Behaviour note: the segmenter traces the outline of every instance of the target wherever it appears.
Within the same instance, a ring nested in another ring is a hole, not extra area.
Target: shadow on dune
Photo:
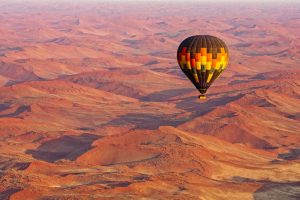
[[[17,192],[21,191],[21,189],[19,188],[10,188],[2,192],[0,192],[0,199],[3,200],[9,200],[11,195]]]
[[[236,100],[244,96],[242,95],[244,94],[240,94],[232,96],[226,95],[224,95],[218,98],[210,99],[204,102],[198,102],[200,101],[196,98],[198,97],[189,97],[184,99],[181,102],[177,103],[176,107],[192,113],[191,118],[192,119],[203,115],[211,111],[220,106],[226,105],[226,104]]]
[[[299,200],[300,198],[300,182],[293,182],[289,183],[268,183],[264,185],[260,188],[254,192],[253,197],[254,200]]]
[[[31,111],[31,107],[30,106],[26,106],[25,105],[18,107],[15,112],[7,114],[0,115],[0,117],[16,117],[20,114],[24,112],[29,112]],[[1,110],[1,104],[0,106],[0,112]],[[4,106],[3,109],[5,109]]]
[[[278,155],[278,159],[279,158],[286,160],[293,160],[300,159],[300,149],[292,149],[287,153],[283,153]]]
[[[0,104],[0,112],[9,108],[9,104]]]
[[[154,102],[163,102],[169,100],[170,98],[177,97],[184,94],[194,91],[194,89],[192,88],[183,88],[179,89],[173,89],[156,92],[150,94],[139,99],[143,101]]]
[[[61,159],[74,160],[81,155],[87,151],[91,148],[91,144],[97,139],[101,137],[96,135],[90,134],[83,134],[78,136],[74,135],[68,135],[55,139],[42,143],[37,149],[33,150],[27,150],[26,152],[27,154],[31,154],[35,159],[42,160],[48,162],[54,162]]]
[[[189,117],[185,117],[179,118],[175,115],[162,115],[158,114],[156,115],[152,114],[138,113],[130,113],[119,117],[108,122],[107,125],[116,125],[131,124],[135,125],[135,128],[140,129],[156,129],[161,126],[177,126],[191,120],[195,118],[203,115],[215,109],[216,107],[224,105],[239,98],[244,95],[240,94],[235,96],[229,96],[225,95],[219,98],[211,99],[205,102],[199,102],[198,98],[194,96],[192,97],[188,97],[178,100],[176,107],[191,113]],[[178,90],[171,90],[163,91],[151,94],[146,97],[142,97],[146,101],[166,101],[170,98],[174,96],[180,96],[180,92],[183,94],[189,92],[185,89],[180,89]]]
[[[300,182],[284,182],[278,183],[280,182],[274,182],[263,180],[258,180],[242,177],[236,176],[231,180],[237,183],[259,183],[263,184],[262,187],[261,187],[254,192],[253,197],[254,200],[296,200],[300,199]]]
[[[123,187],[127,187],[132,184],[132,182],[126,181],[99,181],[95,182],[92,182],[85,185],[90,185],[99,184],[106,185],[106,187],[112,188]]]
[[[130,114],[123,115],[117,118],[112,120],[105,125],[120,125],[131,124],[135,125],[136,130],[137,129],[147,129],[154,130],[163,125],[167,125],[174,126],[178,125],[184,121],[180,120],[172,119],[172,116],[156,115],[152,114],[140,113],[128,113]]]

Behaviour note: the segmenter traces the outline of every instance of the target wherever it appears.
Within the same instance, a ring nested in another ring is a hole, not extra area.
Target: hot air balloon
[[[199,95],[199,99],[206,99],[205,94],[207,90],[212,84],[221,74],[224,71],[228,64],[228,60],[229,56],[228,53],[228,49],[225,43],[220,39],[216,37],[208,35],[196,35],[184,39],[178,48],[177,57],[178,63],[181,69],[184,73],[199,91],[202,95]]]

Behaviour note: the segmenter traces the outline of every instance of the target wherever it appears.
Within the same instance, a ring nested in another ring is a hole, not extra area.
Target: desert
[[[164,2],[104,1],[16,1],[9,1],[0,1],[0,184],[0,199],[19,200],[155,199],[244,200],[296,200],[300,198],[300,51],[300,29],[299,2],[253,3]],[[197,34],[209,34],[222,38],[228,45],[230,56],[229,66],[207,92],[207,99],[199,101],[198,92],[180,70],[176,58],[177,47],[185,37]]]

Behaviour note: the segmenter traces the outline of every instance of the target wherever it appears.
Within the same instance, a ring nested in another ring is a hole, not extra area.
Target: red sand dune
[[[300,99],[299,42],[298,4],[251,4],[167,3],[149,2],[145,3],[63,2],[50,3],[44,2],[27,2],[0,2],[0,179],[0,199],[24,200],[53,199],[204,199],[212,200],[227,199],[237,200],[252,199],[256,200],[275,199],[293,200],[299,198],[300,167],[299,162]],[[217,36],[227,42],[230,52],[230,66],[209,90],[205,101],[197,100],[198,93],[177,66],[176,55],[178,44],[186,37],[195,34],[209,34]]]

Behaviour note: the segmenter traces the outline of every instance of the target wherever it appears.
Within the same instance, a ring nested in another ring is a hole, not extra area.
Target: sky
[[[233,2],[237,3],[246,2],[285,2],[283,3],[292,2],[299,2],[299,0],[184,0],[184,2],[219,2]],[[145,2],[149,1],[151,2],[155,1],[160,2],[176,2],[177,0],[77,0],[80,1],[86,1],[84,2],[93,1],[97,1],[102,2],[100,1],[105,1],[112,2],[110,1],[128,2],[128,1],[135,2]],[[183,2],[182,0],[178,0],[178,3],[179,2]],[[71,2],[75,0],[70,0],[70,1]],[[65,1],[69,1],[69,0],[67,0]]]

